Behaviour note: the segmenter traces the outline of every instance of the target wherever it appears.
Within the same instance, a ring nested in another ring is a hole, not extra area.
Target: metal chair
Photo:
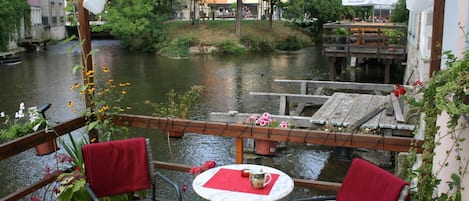
[[[349,201],[410,201],[410,188],[408,183],[387,171],[372,164],[362,159],[354,158],[348,171],[336,196],[314,197],[316,198],[296,199],[292,201],[324,201],[328,200]]]
[[[82,148],[87,183],[86,187],[93,201],[98,201],[98,197],[102,197],[133,192],[152,188],[151,198],[155,201],[155,182],[156,176],[161,178],[175,189],[177,193],[177,200],[182,201],[182,195],[178,185],[160,173],[155,171],[151,163],[152,157],[149,140],[144,138],[131,138],[131,139],[111,141],[107,142],[88,144]]]

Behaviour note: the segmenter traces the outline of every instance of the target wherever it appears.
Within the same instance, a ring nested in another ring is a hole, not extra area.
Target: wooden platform
[[[392,107],[391,102],[391,97],[386,95],[357,94],[355,93],[345,93],[335,92],[328,101],[326,101],[312,117],[311,122],[318,125],[331,125],[341,127],[349,127],[355,125],[365,117],[374,111],[383,108],[375,115],[370,117],[370,119],[357,126],[360,128],[379,129],[390,129],[411,131],[415,129],[414,125],[402,123],[397,121],[394,115],[387,115],[384,109],[387,108]]]

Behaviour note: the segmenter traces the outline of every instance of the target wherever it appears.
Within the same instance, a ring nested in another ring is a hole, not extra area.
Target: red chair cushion
[[[87,181],[91,188],[98,197],[108,196],[141,190],[151,188],[151,180],[149,172],[149,165],[145,138],[131,138],[133,139],[111,141],[107,142],[90,144],[86,145],[82,148],[84,162]]]
[[[355,158],[352,163],[343,181],[342,185],[337,194],[337,201],[396,201],[398,198],[402,189],[407,183],[403,180],[387,171],[368,162],[359,158]]]

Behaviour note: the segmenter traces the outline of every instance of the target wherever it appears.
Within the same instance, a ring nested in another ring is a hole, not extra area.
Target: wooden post
[[[91,37],[89,21],[90,21],[90,15],[88,10],[83,7],[83,0],[79,0],[77,8],[79,25],[78,28],[79,35],[79,39],[81,43],[82,49],[81,55],[83,68],[82,72],[83,80],[83,85],[94,85],[94,78],[86,75],[87,71],[93,70],[92,54],[90,56],[91,48]],[[98,142],[99,137],[97,131],[93,129],[88,134],[91,142]],[[85,104],[86,108],[90,108],[92,105],[91,99],[91,95],[85,95]]]
[[[385,59],[385,69],[384,82],[385,84],[389,84],[390,82],[390,65],[391,61],[390,63],[391,60],[389,59]]]
[[[89,84],[94,82],[93,78],[88,79],[84,79],[88,76],[85,76],[86,71],[92,70],[93,68],[92,56],[90,54],[89,56],[91,49],[91,38],[89,20],[90,18],[89,11],[84,8],[83,5],[83,0],[79,0],[77,9],[78,13],[79,27],[78,25],[79,33],[79,39],[81,43],[82,47],[82,54],[81,52],[82,59],[82,63],[84,68],[83,71],[83,81],[85,85]],[[90,96],[86,96],[85,99],[85,104],[87,108],[91,106]]]
[[[432,38],[431,44],[430,67],[430,77],[432,77],[433,73],[440,70],[441,61],[442,43],[444,24],[445,4],[445,0],[435,0],[434,3],[433,19]]]
[[[329,80],[331,81],[335,81],[336,70],[335,67],[336,58],[334,57],[329,57]]]
[[[243,142],[243,138],[238,137],[237,139],[236,137],[236,164],[242,164],[243,162],[243,155],[244,151]]]

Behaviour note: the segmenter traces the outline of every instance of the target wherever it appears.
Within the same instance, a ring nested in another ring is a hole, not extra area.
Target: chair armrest
[[[91,200],[95,201],[99,201],[99,200],[88,184],[85,184],[85,187],[87,191],[91,198]]]
[[[173,186],[173,187],[176,191],[177,193],[178,201],[182,201],[182,194],[180,189],[178,185],[174,182],[159,172],[157,171],[155,171],[155,174],[159,177],[163,179],[163,181],[164,181],[169,184]],[[154,198],[154,195],[151,196]],[[155,193],[155,191],[152,192]]]
[[[335,201],[336,200],[336,196],[334,195],[332,196],[325,196],[310,198],[295,199],[291,201],[329,201],[327,200],[331,201]]]

